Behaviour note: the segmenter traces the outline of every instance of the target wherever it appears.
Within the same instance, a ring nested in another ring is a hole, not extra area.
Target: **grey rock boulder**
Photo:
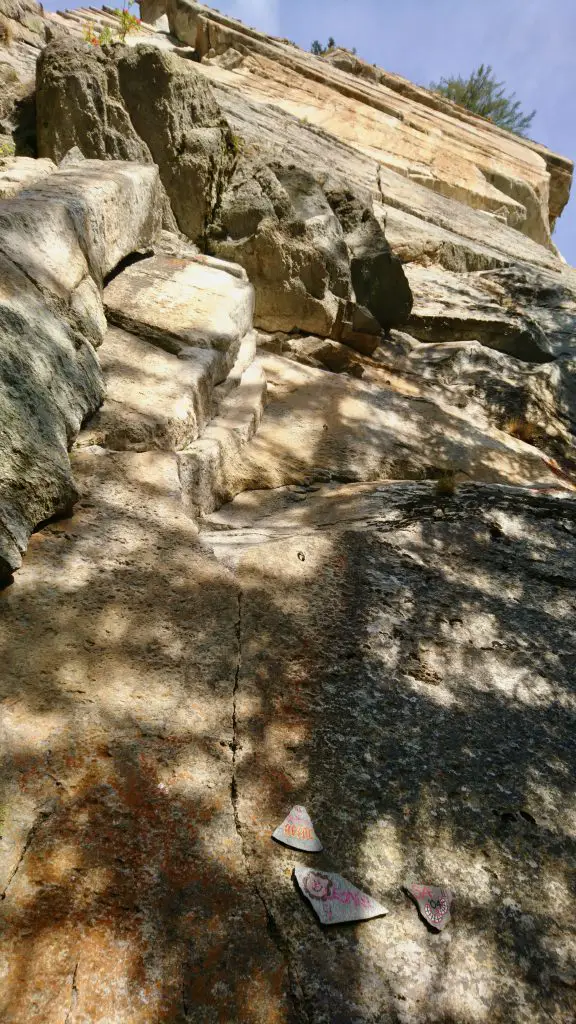
[[[159,177],[157,167],[84,160],[80,166],[56,171],[0,204],[0,571],[2,577],[18,568],[30,534],[39,523],[70,508],[77,496],[67,453],[86,418],[97,410],[103,398],[104,384],[95,349],[107,330],[100,291],[105,277],[126,256],[135,250],[152,248],[160,233]]]
[[[407,325],[408,332],[424,342],[450,342],[476,340],[489,348],[503,352],[528,362],[542,363],[553,359],[552,343],[541,325],[521,309],[503,301],[502,296],[483,286],[483,275],[456,274],[442,268],[420,266],[411,264],[404,268],[415,298],[414,306]]]
[[[350,257],[351,278],[356,302],[373,315],[384,330],[406,323],[412,308],[412,293],[400,260],[392,252],[386,240],[383,228],[371,210],[350,191],[329,191],[328,199],[340,222]]]
[[[348,194],[348,208],[323,188],[322,176],[294,164],[241,158],[219,207],[209,237],[210,251],[243,264],[256,288],[255,324],[265,332],[302,332],[340,340],[368,354],[376,347],[383,329],[406,322],[411,306],[411,293],[400,262],[392,254],[367,200]]]
[[[58,161],[75,145],[88,158],[134,160],[158,164],[162,181],[179,228],[194,241],[203,237],[234,157],[232,134],[213,96],[210,84],[195,71],[192,62],[152,46],[115,47],[104,50],[89,48],[77,42],[62,40],[49,43],[38,62],[37,86],[38,153]],[[164,206],[165,227],[172,227],[169,210]]]
[[[0,333],[2,340],[0,348],[0,578],[18,568],[30,534],[36,525],[56,514],[70,508],[77,496],[67,452],[85,417],[97,409],[103,395],[103,381],[94,348],[71,330],[65,319],[51,311],[40,292],[21,271],[0,253]]]

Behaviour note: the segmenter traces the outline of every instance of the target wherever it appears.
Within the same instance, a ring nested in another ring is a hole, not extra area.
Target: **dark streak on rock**
[[[289,983],[289,994],[295,1021],[299,1021],[303,1024],[310,1024],[310,1019],[305,1006],[297,991],[300,987],[295,980],[294,967],[291,961],[289,946],[276,922],[264,895],[259,888],[255,877],[251,870],[248,854],[240,820],[238,786],[236,773],[237,753],[239,748],[238,735],[237,701],[242,663],[242,609],[243,593],[239,589],[238,598],[238,615],[235,626],[237,641],[237,656],[232,697],[233,702],[232,713],[232,764],[231,797],[235,828],[240,841],[242,855],[248,880],[255,896],[262,905],[266,918],[266,925],[269,936],[285,964]]]
[[[6,897],[9,889],[24,859],[40,828],[51,816],[54,812],[55,808],[53,807],[48,810],[41,812],[39,816],[30,829],[27,836],[19,858],[9,877],[4,889],[0,894],[0,901],[3,901]]]
[[[76,1005],[78,997],[78,991],[76,981],[79,961],[76,962],[72,976],[70,1004],[63,1024],[70,1024],[72,1018],[72,1014]]]

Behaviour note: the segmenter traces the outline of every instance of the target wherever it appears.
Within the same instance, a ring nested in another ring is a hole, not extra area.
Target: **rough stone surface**
[[[450,499],[438,499],[430,485],[328,485],[317,490],[248,492],[210,518],[202,537],[208,547],[235,566],[243,590],[241,628],[242,662],[236,698],[238,817],[254,876],[281,936],[302,1009],[313,1022],[390,1020],[422,1024],[440,1020],[504,1020],[523,1024],[571,1019],[574,989],[571,877],[575,869],[571,777],[574,767],[574,568],[576,528],[574,500],[541,497],[522,489],[467,486]],[[309,858],[309,867],[344,873],[355,885],[377,895],[390,911],[387,919],[328,934],[311,927],[309,909],[295,898],[290,876],[295,855],[270,844],[269,833],[292,800],[306,805],[327,851]],[[451,921],[442,938],[428,932],[401,887],[424,879],[431,884],[449,884],[457,894]]]
[[[476,340],[489,347],[529,362],[544,362],[551,359],[565,342],[570,348],[574,348],[574,336],[571,329],[576,321],[576,302],[570,297],[565,314],[561,308],[552,317],[545,308],[535,317],[527,302],[520,300],[520,287],[514,303],[505,283],[515,284],[508,271],[491,271],[465,275],[430,267],[408,266],[406,272],[412,290],[417,298],[406,329],[421,340],[435,342]],[[563,293],[561,286],[554,280],[553,294]]]
[[[190,0],[169,0],[167,7],[172,32],[195,47],[202,57],[212,51],[214,57],[234,48],[246,56],[241,66],[233,68],[238,88],[253,97],[280,106],[315,126],[339,136],[360,152],[367,153],[434,192],[445,195],[498,216],[541,242],[549,241],[549,218],[557,217],[567,199],[573,165],[537,145],[513,135],[401,78],[378,69],[377,81],[361,80],[349,73],[280,40],[271,39],[223,15]]]
[[[0,578],[18,568],[30,534],[35,526],[54,515],[70,508],[77,496],[66,452],[86,416],[96,410],[102,398],[103,381],[95,352],[90,343],[72,331],[66,321],[53,314],[39,291],[21,271],[0,254],[0,482]]]
[[[52,42],[43,52],[38,65],[38,153],[59,161],[76,144],[86,157],[156,162],[179,227],[193,240],[203,238],[233,158],[230,132],[207,82],[197,74],[191,62],[152,46],[120,47],[106,53],[97,48],[90,49],[72,40]]]
[[[233,577],[196,546],[196,528],[182,510],[175,456],[163,452],[114,454],[97,449],[74,456],[74,471],[84,497],[73,520],[54,525],[33,537],[28,559],[14,586],[1,594],[0,646],[3,659],[0,724],[3,750],[0,861],[1,977],[0,1016],[13,1024],[92,1020],[218,1019],[254,1023],[291,1020],[286,963],[267,930],[267,915],[248,874],[231,798],[233,725],[232,696],[238,659],[238,586]]]
[[[221,351],[228,361],[222,379],[235,360],[242,338],[251,329],[254,304],[254,291],[240,269],[203,256],[184,258],[159,254],[132,264],[110,282],[104,290],[104,301],[108,317],[118,325],[141,334],[174,354],[184,354],[187,349],[206,348]]]
[[[31,527],[81,494],[72,517],[47,524],[32,537],[24,565],[0,596],[0,1018],[12,1024],[393,1024],[565,1024],[573,1019],[576,953],[573,921],[575,724],[575,277],[550,244],[548,228],[566,201],[572,165],[342,51],[326,62],[186,0],[168,0],[170,31],[145,26],[112,54],[53,63],[44,84],[79,101],[69,123],[109,159],[114,147],[136,145],[147,167],[136,189],[133,163],[115,192],[111,162],[80,196],[78,181],[91,170],[70,145],[62,169],[3,204],[0,251],[0,396],[1,469],[0,550],[4,568],[15,566]],[[337,874],[390,909],[387,917],[322,930],[293,881],[297,863],[319,872],[319,890]],[[165,193],[141,185],[173,144],[181,150],[197,195],[185,197],[202,237],[186,243],[169,224]],[[264,339],[250,329],[252,295],[245,270],[198,254],[196,245],[263,243],[267,267],[254,263],[255,283],[271,281],[269,307],[284,329]],[[271,842],[271,833],[294,805],[307,807],[325,849],[309,856]],[[455,892],[449,928],[436,934],[419,917],[405,890],[418,882]],[[414,296],[413,324],[428,307],[432,342],[390,329],[390,304],[410,313],[409,278]],[[80,36],[84,19],[117,27],[114,14],[83,11],[45,17],[52,29]],[[104,334],[100,288],[105,283],[111,314],[132,332],[111,327],[99,351],[108,395],[100,411],[101,369],[89,339]],[[231,143],[212,161],[215,132]],[[154,0],[147,16],[164,18],[163,0]]]
[[[0,348],[1,431],[0,530],[0,576],[18,568],[31,531],[43,521],[72,507],[76,494],[67,453],[84,420],[98,409],[103,396],[103,381],[94,346],[101,344],[106,328],[100,292],[102,278],[133,249],[152,244],[160,228],[157,206],[158,173],[155,167],[85,161],[79,169],[58,170],[18,193],[17,197],[0,202],[0,319],[3,339]]]
[[[271,337],[268,341],[261,340],[261,345],[271,351],[275,350],[274,337],[277,341],[276,348],[278,354],[293,358],[307,365],[330,370],[337,373],[347,373],[360,378],[366,369],[361,358],[346,345],[328,339],[318,338],[314,336],[300,337],[294,337],[280,334]]]
[[[476,341],[424,344],[404,333],[393,331],[376,355],[379,364],[400,372],[406,382],[431,385],[436,396],[448,404],[466,411],[467,416],[480,424],[489,423],[508,432],[525,433],[525,438],[573,470],[576,466],[576,430],[573,411],[576,406],[576,357],[568,355],[542,365],[528,364],[487,348]],[[370,378],[371,368],[365,366],[364,373]]]
[[[268,355],[262,357],[268,385],[268,405],[258,433],[231,467],[228,490],[230,496],[244,490],[330,480],[361,481],[383,478],[407,479],[436,478],[449,470],[460,480],[473,479],[502,483],[510,482],[554,488],[559,481],[548,461],[537,449],[493,427],[471,423],[465,411],[444,405],[436,396],[404,393],[385,383],[353,380],[295,363],[278,356]]]
[[[256,361],[243,372],[235,389],[221,402],[218,413],[205,430],[201,439],[179,453],[179,470],[183,501],[189,513],[195,518],[209,512],[238,493],[238,468],[241,464],[244,451],[258,429],[263,415],[267,383],[260,361]]]
[[[53,173],[56,169],[56,165],[50,159],[41,159],[37,160],[30,157],[8,157],[0,160],[0,200],[13,197],[24,188]]]
[[[32,239],[35,232],[40,233],[42,219],[46,224],[46,251],[39,250],[33,270],[42,286],[40,275],[59,277],[66,273],[68,253],[58,253],[54,236],[50,240],[51,217],[69,222],[77,238],[76,245],[84,255],[91,276],[100,287],[106,276],[127,256],[138,250],[150,250],[160,234],[161,220],[158,168],[129,162],[85,160],[80,165],[62,169],[24,190],[13,200],[2,204],[0,210],[3,220],[2,247],[11,257],[17,260],[17,236],[28,246],[25,255],[32,262],[33,254]],[[62,232],[66,244],[68,237],[67,226],[57,222],[52,229],[55,235]],[[15,249],[7,250],[13,236]],[[10,230],[12,217],[15,221],[12,237]]]
[[[210,250],[242,264],[256,287],[255,324],[265,331],[300,331],[339,338],[367,353],[376,348],[382,328],[405,323],[411,308],[410,289],[399,260],[391,254],[382,229],[370,209],[369,199],[362,202],[357,196],[333,194],[324,189],[318,176],[292,163],[253,161],[241,158],[220,205],[209,236]]]
[[[183,359],[168,353],[145,340],[117,328],[110,328],[98,353],[106,383],[106,398],[102,407],[86,426],[77,442],[77,446],[99,445],[111,450],[149,451],[156,449],[175,451],[196,440],[213,414],[213,388],[225,371],[225,361],[219,352],[205,349],[189,349]]]
[[[67,317],[73,329],[81,331],[96,345],[100,344],[106,328],[99,289],[104,277],[126,256],[135,250],[150,248],[159,233],[158,190],[159,184],[157,168],[117,162],[104,165],[98,161],[84,161],[81,165],[59,170],[21,190],[15,198],[0,204],[0,250],[38,286],[56,313]]]

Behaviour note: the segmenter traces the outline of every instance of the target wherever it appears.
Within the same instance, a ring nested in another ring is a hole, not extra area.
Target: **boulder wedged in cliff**
[[[235,153],[232,134],[209,85],[195,70],[191,62],[151,47],[140,46],[126,51],[118,60],[118,72],[121,94],[134,128],[145,141],[157,165],[179,227],[192,241],[203,240],[232,167]]]
[[[263,331],[300,331],[324,337],[335,337],[368,353],[377,346],[382,329],[406,322],[411,306],[411,293],[400,262],[391,253],[382,229],[372,214],[369,199],[363,201],[349,193],[347,200],[323,189],[319,175],[294,164],[241,159],[223,196],[209,235],[209,250],[243,264],[256,288],[255,322]],[[344,228],[339,217],[340,207],[345,223]]]
[[[71,330],[65,319],[57,316],[50,310],[41,293],[21,270],[0,254],[0,446],[0,539],[0,572],[2,576],[18,568],[30,534],[39,523],[70,508],[77,496],[70,468],[67,450],[86,416],[98,409],[103,393],[103,379],[95,352],[90,343]]]
[[[243,338],[251,330],[254,305],[254,291],[241,268],[204,256],[184,258],[158,254],[132,264],[115,277],[104,290],[104,303],[110,322],[145,337],[169,352],[186,357],[187,350],[201,348],[218,350],[222,355],[220,381],[224,378],[234,362]]]
[[[410,286],[399,259],[390,250],[381,223],[367,207],[351,191],[328,192],[328,199],[341,224],[350,258],[351,279],[355,297],[359,306],[368,310],[385,330],[405,323],[409,317],[413,302]]]
[[[72,146],[78,146],[85,157],[133,160],[156,163],[179,228],[194,241],[203,238],[234,159],[234,148],[230,131],[213,96],[209,83],[195,71],[191,62],[152,46],[89,48],[75,41],[63,40],[48,44],[38,63],[37,84],[38,154],[59,161]]]
[[[39,57],[37,68],[37,127],[39,156],[49,157],[58,163],[76,145],[86,158],[151,162],[150,150],[135,131],[120,94],[116,62],[109,52],[97,47],[91,47],[72,39],[64,38],[50,42]]]

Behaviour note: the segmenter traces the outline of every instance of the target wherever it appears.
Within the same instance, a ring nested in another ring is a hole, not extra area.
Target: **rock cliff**
[[[311,1024],[558,1022],[572,1020],[576,971],[571,883],[574,871],[576,464],[576,277],[551,242],[551,229],[569,197],[572,163],[340,49],[320,59],[189,0],[141,0],[141,30],[102,48],[84,43],[84,28],[119,27],[109,8],[46,14],[31,1],[0,0],[0,136],[7,155],[0,159],[0,834],[0,1018],[14,1024],[204,1022]],[[388,907],[388,917],[322,930],[292,881],[296,863],[340,873]],[[402,888],[415,882],[449,886],[455,893],[451,924],[440,934],[424,925]],[[322,854],[299,854],[271,842],[270,835],[294,804],[306,804],[325,848]]]

